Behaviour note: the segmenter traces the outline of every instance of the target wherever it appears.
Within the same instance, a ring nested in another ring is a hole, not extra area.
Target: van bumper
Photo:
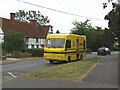
[[[49,60],[62,61],[66,61],[66,55],[64,54],[56,54],[48,53],[44,53],[44,59]]]

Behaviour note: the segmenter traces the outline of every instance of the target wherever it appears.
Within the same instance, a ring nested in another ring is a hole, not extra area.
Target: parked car
[[[111,50],[109,48],[105,47],[102,47],[98,49],[97,54],[98,55],[110,55],[111,54]]]

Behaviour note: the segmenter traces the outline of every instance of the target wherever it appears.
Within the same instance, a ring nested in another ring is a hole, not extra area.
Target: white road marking
[[[17,77],[10,72],[8,72],[8,74],[15,78]]]
[[[12,78],[10,77],[3,77],[6,79]]]

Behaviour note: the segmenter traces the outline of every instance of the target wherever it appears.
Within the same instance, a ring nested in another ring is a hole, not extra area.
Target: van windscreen
[[[64,45],[65,39],[47,39],[46,46],[48,48],[64,48]]]

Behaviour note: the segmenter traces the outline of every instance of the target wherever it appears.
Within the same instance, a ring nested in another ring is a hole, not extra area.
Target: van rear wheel
[[[53,60],[49,60],[50,63],[53,64],[54,64],[54,61]]]
[[[69,55],[67,62],[71,62],[71,59]]]
[[[83,55],[81,53],[80,58],[80,60],[83,60]]]

